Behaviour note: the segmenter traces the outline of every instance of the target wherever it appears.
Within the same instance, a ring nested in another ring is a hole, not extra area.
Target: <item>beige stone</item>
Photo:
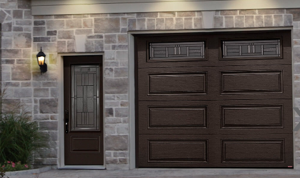
[[[120,18],[95,18],[94,21],[94,33],[119,33],[120,31]]]

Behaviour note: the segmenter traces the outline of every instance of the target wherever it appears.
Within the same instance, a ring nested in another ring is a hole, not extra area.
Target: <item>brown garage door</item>
[[[293,166],[292,103],[291,32],[287,29],[283,31],[202,33],[139,35],[135,36],[135,45],[136,101],[136,131],[137,167],[278,167],[287,168]]]

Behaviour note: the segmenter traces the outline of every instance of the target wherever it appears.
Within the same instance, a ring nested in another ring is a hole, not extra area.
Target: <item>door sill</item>
[[[88,170],[103,170],[107,169],[103,166],[93,165],[66,165],[58,168],[59,169],[75,169],[79,170],[77,169]]]

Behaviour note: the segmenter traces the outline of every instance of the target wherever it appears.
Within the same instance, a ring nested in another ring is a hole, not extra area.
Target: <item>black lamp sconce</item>
[[[37,56],[37,60],[38,64],[40,67],[40,69],[41,73],[45,73],[47,70],[47,65],[45,61],[46,57],[46,56],[42,50],[42,46],[40,49],[40,52],[35,56]]]

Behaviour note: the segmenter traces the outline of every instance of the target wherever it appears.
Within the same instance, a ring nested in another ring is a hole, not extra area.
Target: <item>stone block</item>
[[[220,15],[231,15],[232,16],[233,15],[237,15],[238,13],[238,11],[236,10],[227,10],[223,11],[220,11]]]
[[[50,120],[58,120],[58,115],[50,115]]]
[[[49,37],[34,37],[33,40],[33,42],[51,42],[51,38]]]
[[[74,39],[74,30],[59,30],[58,33],[58,39]]]
[[[21,58],[22,56],[22,50],[20,49],[3,49],[1,50],[2,54],[1,57],[4,58]]]
[[[40,99],[39,101],[39,105],[40,113],[57,113],[58,105],[58,99]]]
[[[8,23],[3,23],[2,26],[2,32],[8,32],[12,31],[12,22],[6,22]]]
[[[11,49],[12,47],[12,39],[10,38],[2,38],[1,42],[2,40],[1,47],[3,49]]]
[[[15,33],[14,36],[14,47],[17,48],[31,48],[31,33]]]
[[[300,63],[300,47],[294,47],[293,50],[293,58],[294,62],[299,63]]]
[[[24,17],[22,18],[27,19],[32,19],[32,17],[31,10],[24,10]]]
[[[31,1],[27,0],[20,0],[16,1],[18,2],[18,7],[17,5],[18,9],[30,9],[31,7]]]
[[[174,18],[165,18],[165,29],[174,29]]]
[[[300,97],[300,82],[294,82],[294,97]]]
[[[30,20],[16,20],[15,23],[16,25],[25,26],[31,26],[32,25],[32,21]]]
[[[128,164],[128,158],[118,158],[119,160],[119,164]]]
[[[34,26],[44,26],[46,24],[44,20],[35,20],[34,22]]]
[[[149,30],[154,30],[155,28],[155,21],[157,20],[153,19],[147,19],[147,25],[146,23],[147,27],[145,27]]]
[[[51,130],[56,131],[58,127],[58,122],[56,121],[40,121],[39,124],[39,129],[44,131],[46,130],[53,131]]]
[[[104,71],[104,76],[107,77],[113,77],[113,68],[105,68]]]
[[[75,35],[89,35],[93,33],[92,29],[76,29],[75,31]]]
[[[254,27],[254,16],[245,16],[245,27]]]
[[[255,27],[263,27],[264,25],[263,20],[263,16],[255,16]]]
[[[283,16],[283,15],[274,15],[274,26],[283,26],[283,21],[284,23]]]
[[[13,10],[13,18],[16,19],[23,19],[23,10]]]
[[[105,117],[113,117],[114,115],[113,108],[105,108]]]
[[[215,16],[214,19],[214,27],[217,28],[223,28],[224,27],[224,23],[223,20],[224,22],[224,17],[222,16]]]
[[[126,78],[108,78],[106,79],[105,80],[105,94],[124,94],[128,92],[128,79]]]
[[[142,18],[144,19],[137,19],[136,24],[136,30],[145,30],[146,28],[146,19]]]
[[[86,38],[89,39],[103,39],[103,35],[90,35]]]
[[[13,29],[14,32],[23,32],[23,27],[18,26],[14,26]]]
[[[199,29],[201,29],[203,24],[203,22],[202,17],[198,17],[194,18],[194,28]]]
[[[239,10],[239,15],[253,15],[257,14],[257,10]]]
[[[40,72],[32,72],[33,80],[34,81],[43,81],[41,82],[50,81],[56,81],[57,79],[56,73],[52,73],[48,71],[49,72],[47,72],[42,75],[41,74]]]
[[[193,27],[193,18],[184,18],[184,29],[192,29]]]
[[[147,17],[150,18],[154,18],[158,17],[158,13],[156,12],[147,12],[145,13],[137,13],[136,16],[138,18],[143,18]]]
[[[227,16],[223,17],[225,18],[225,28],[233,28],[234,26],[234,16]]]
[[[165,29],[165,19],[163,18],[157,18],[156,21],[156,29],[161,30],[161,29]]]
[[[113,44],[117,43],[117,38],[116,34],[108,34],[104,35],[104,43],[107,44]]]
[[[119,62],[117,61],[111,61],[107,62],[104,62],[105,66],[108,67],[118,67],[119,66]]]
[[[129,109],[127,108],[115,108],[115,116],[118,117],[128,117]]]
[[[10,81],[11,79],[11,75],[10,74],[12,73],[8,72],[2,72],[2,76],[0,77],[2,77],[2,81]]]
[[[59,97],[59,93],[58,88],[52,88],[50,89],[51,93],[51,97],[59,98],[57,97]]]
[[[106,158],[106,164],[118,164],[118,158]]]
[[[57,85],[57,82],[42,82],[42,87],[57,87],[58,83]]]
[[[47,31],[47,36],[56,36],[57,35],[57,31],[55,30],[51,31]]]
[[[2,59],[1,62],[1,64],[15,64],[15,59]]]
[[[183,22],[183,18],[175,18],[175,29],[183,29],[183,24],[184,26]]]
[[[6,13],[2,10],[0,10],[0,23],[4,23],[2,22],[4,21],[6,17]]]
[[[33,16],[35,20],[36,19],[52,19],[55,17],[48,15],[40,15],[38,16]]]
[[[126,51],[117,51],[116,54],[116,58],[117,60],[121,60],[122,62],[122,60],[127,61],[128,59],[128,52]]]
[[[30,65],[26,64],[28,65],[15,65],[12,69],[13,73],[12,71],[12,80],[31,80],[31,76]]]
[[[49,120],[49,115],[34,115],[34,120]]]
[[[117,151],[121,151],[128,150],[128,136],[126,135],[120,135],[116,136],[114,135],[110,135],[105,137],[105,144],[106,148],[105,150]]]
[[[235,27],[239,27],[240,28],[245,27],[245,16],[236,16],[235,19]]]
[[[292,14],[293,16],[293,20],[296,21],[300,21],[300,9],[286,9],[286,14]]]
[[[136,30],[136,19],[128,19],[128,30]]]
[[[46,34],[46,28],[44,27],[33,27],[33,36],[45,36]]]
[[[129,35],[125,34],[118,34],[117,37],[118,40],[116,41],[119,43],[127,43],[128,41],[127,40],[127,36]]]
[[[129,133],[128,124],[121,124],[116,127],[117,133],[119,135],[128,135]]]
[[[258,10],[258,14],[284,14],[285,12],[285,10],[283,9],[261,9],[263,10]]]
[[[83,28],[92,28],[93,26],[93,20],[91,19],[83,19]]]
[[[57,52],[67,52],[67,50],[66,41],[57,41]]]
[[[115,68],[114,71],[114,77],[128,77],[128,68]]]
[[[120,31],[120,18],[95,18],[94,21],[94,33],[119,33]]]
[[[80,19],[68,19],[70,20],[66,20],[66,28],[82,28],[82,20]]]
[[[67,43],[67,52],[75,52],[75,45],[74,40],[68,40]]]
[[[115,135],[116,133],[116,129],[115,125],[111,124],[105,124],[105,135]]]
[[[294,74],[300,74],[300,63],[296,63],[295,65],[294,63]]]
[[[196,15],[196,13],[194,12],[177,12],[176,15],[177,13],[177,17],[195,17]]]
[[[292,26],[293,22],[293,18],[292,15],[284,15],[284,26]]]
[[[129,17],[121,17],[120,26],[123,27],[128,27],[128,21]]]
[[[120,106],[123,107],[128,107],[129,105],[130,104],[126,101],[121,101]]]
[[[30,60],[28,59],[17,59],[16,62],[16,64],[30,64]],[[30,67],[29,66],[29,68],[30,68]]]
[[[115,60],[116,58],[116,52],[114,51],[105,51],[104,55],[104,59],[105,61],[108,60]]]
[[[47,88],[34,88],[34,93],[33,91],[34,97],[49,97],[49,89]]]
[[[64,20],[47,20],[46,23],[47,29],[63,29],[65,27],[65,23]]]
[[[21,87],[31,87],[31,82],[21,82]]]
[[[20,85],[20,83],[18,82],[3,82],[5,88],[6,87],[19,87]]]
[[[95,53],[96,52],[100,52],[104,50],[103,40],[94,40]]]
[[[15,88],[14,91],[14,97],[19,98],[28,97],[32,97],[32,89],[30,88]]]
[[[273,26],[273,17],[270,15],[265,15],[264,18],[264,26]]]
[[[128,45],[112,45],[112,50],[128,50]]]
[[[160,12],[159,15],[159,17],[175,17],[176,15],[176,13],[174,12]]]
[[[56,15],[55,14],[54,19],[70,19],[74,17],[71,15]]]

